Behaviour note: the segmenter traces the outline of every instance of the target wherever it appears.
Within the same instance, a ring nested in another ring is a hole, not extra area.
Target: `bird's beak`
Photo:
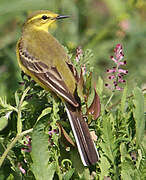
[[[56,20],[60,19],[69,18],[71,16],[65,15],[59,15],[54,19],[58,19]]]

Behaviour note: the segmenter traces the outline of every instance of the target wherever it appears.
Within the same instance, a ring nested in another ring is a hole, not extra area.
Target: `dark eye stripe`
[[[42,18],[44,20],[46,20],[48,17],[45,15],[43,15]]]

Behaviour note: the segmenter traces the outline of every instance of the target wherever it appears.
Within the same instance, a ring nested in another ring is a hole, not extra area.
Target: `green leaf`
[[[128,152],[127,153],[126,145],[123,143],[121,143],[120,146],[121,158],[121,162],[123,162],[127,159],[131,160],[131,158]]]
[[[116,143],[113,132],[112,131],[112,127],[110,122],[110,118],[107,116],[105,116],[103,120],[102,136],[104,142],[101,143],[101,146],[103,150],[104,151],[106,156],[112,161],[113,164],[114,162],[114,152],[116,145]]]
[[[16,105],[18,108],[19,102],[19,98],[17,90],[15,93],[15,99]]]
[[[25,109],[28,104],[28,102],[27,101],[23,101],[23,102],[21,106],[22,109]]]
[[[82,179],[83,178],[85,180],[89,180],[90,179],[89,175],[90,177],[89,169],[86,169],[83,165],[80,158],[76,148],[71,148],[71,158],[73,165],[73,166],[76,170],[75,173],[80,177],[77,179]]]
[[[2,112],[12,111],[16,111],[17,113],[17,109],[9,104],[7,104],[7,102],[6,97],[2,98],[0,96],[0,105],[2,108],[0,110]]]
[[[43,124],[39,123],[38,123],[34,129],[32,136],[32,150],[31,155],[33,162],[32,166],[32,170],[36,179],[37,180],[52,180],[55,172],[56,170],[56,163],[54,162],[50,163],[52,164],[48,164],[49,162],[50,154],[49,156],[48,145],[48,137],[45,133],[44,130],[45,126]]]
[[[91,87],[92,77],[92,73],[90,73],[86,78],[86,85],[85,83],[86,89],[84,90],[87,90],[87,93],[89,89],[90,91]]]
[[[52,162],[52,163],[48,165],[48,174],[49,174],[48,178],[45,179],[49,180],[52,180],[54,176],[54,174],[56,170],[56,162]]]
[[[75,168],[71,168],[73,169],[69,169],[69,171],[67,171],[63,178],[63,180],[70,180],[70,179],[72,176],[75,170]]]
[[[38,121],[44,116],[50,113],[51,113],[52,108],[50,107],[48,107],[44,109],[40,115],[37,120]]]
[[[101,171],[100,175],[100,179],[103,180],[104,178],[104,176],[108,176],[109,174],[110,163],[109,162],[105,156],[101,155],[100,160],[99,166]]]
[[[14,180],[14,177],[11,173],[7,179],[8,180]]]
[[[90,172],[88,168],[85,168],[83,172],[83,174],[81,178],[79,179],[84,180],[90,180],[91,179],[90,174]]]
[[[138,159],[136,163],[137,168],[139,171],[140,172],[139,175],[141,179],[141,180],[145,180],[146,174],[146,148],[141,146],[141,149],[138,150]]]
[[[121,165],[121,179],[124,180],[133,180],[134,178],[134,167],[132,163],[127,161],[124,161]]]
[[[128,91],[127,84],[124,89],[121,101],[121,112],[124,113],[126,108],[125,109],[126,102],[127,97],[126,99],[127,96],[127,89]]]
[[[141,144],[144,134],[145,125],[144,112],[144,99],[142,91],[137,87],[136,87],[133,92],[134,94],[134,100],[135,108],[134,115],[136,123],[136,143],[137,147]]]
[[[102,95],[103,89],[103,80],[99,75],[98,81],[96,87],[97,93],[98,91],[99,96]]]
[[[7,126],[8,122],[8,118],[4,116],[0,117],[0,131],[1,131]]]

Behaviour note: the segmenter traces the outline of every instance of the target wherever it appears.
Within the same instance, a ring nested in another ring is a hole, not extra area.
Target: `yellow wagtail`
[[[82,115],[79,99],[76,94],[77,82],[75,77],[69,65],[70,64],[68,55],[66,53],[63,47],[48,31],[50,25],[60,19],[68,18],[68,16],[64,16],[45,10],[34,12],[27,20],[24,25],[22,31],[22,35],[17,44],[17,57],[20,68],[28,75],[32,77],[38,84],[46,90],[52,91],[60,97],[64,103],[66,108],[67,113],[73,132],[81,159],[85,167],[86,166],[91,165],[97,162],[99,158],[99,156],[93,141],[90,134],[87,124],[84,119]]]

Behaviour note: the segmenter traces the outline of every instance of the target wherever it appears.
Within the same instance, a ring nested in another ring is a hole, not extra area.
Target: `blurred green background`
[[[127,62],[127,68],[129,71],[127,78],[128,83],[132,89],[135,85],[138,85],[145,88],[146,84],[146,22],[146,0],[10,0],[0,0],[0,96],[7,96],[10,101],[19,85],[18,82],[21,81],[20,70],[17,64],[15,50],[16,43],[20,35],[22,26],[28,14],[35,10],[45,9],[62,14],[69,15],[73,17],[58,23],[58,26],[54,32],[55,37],[65,46],[69,49],[70,52],[75,54],[75,49],[80,45],[84,50],[89,48],[93,51],[94,57],[91,63],[94,67],[95,76],[99,76],[106,77],[106,69],[111,66],[113,66],[109,57],[113,54],[113,49],[117,43],[121,43],[124,49],[125,59]]]

